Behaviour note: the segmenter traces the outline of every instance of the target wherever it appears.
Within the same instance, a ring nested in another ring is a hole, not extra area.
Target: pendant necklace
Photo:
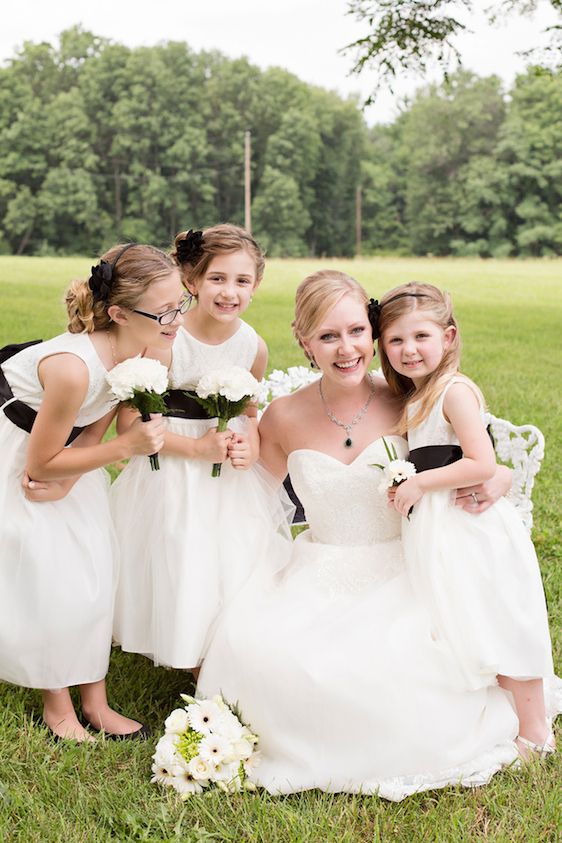
[[[326,404],[322,390],[322,379],[318,380],[320,396],[327,415],[331,422],[344,429],[347,435],[343,445],[347,448],[352,447],[353,443],[351,436],[352,427],[358,423],[364,416],[375,394],[374,386],[369,376],[370,392],[366,402],[349,423],[343,422],[336,417]]]

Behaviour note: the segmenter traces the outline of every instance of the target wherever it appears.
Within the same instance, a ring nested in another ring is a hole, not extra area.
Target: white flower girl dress
[[[416,592],[429,609],[434,635],[451,646],[457,662],[460,683],[471,689],[495,683],[497,674],[520,679],[553,677],[553,666],[546,604],[536,552],[530,537],[513,505],[503,497],[483,513],[474,515],[454,505],[449,490],[427,493],[415,506],[409,520],[403,519],[403,540],[406,565]],[[446,385],[426,420],[407,434],[412,459],[460,445],[453,429],[443,415],[443,403],[448,389],[454,383],[467,381],[461,377],[453,377]],[[414,403],[408,412],[412,415],[417,410]]]
[[[26,424],[40,407],[44,392],[36,372],[39,362],[50,354],[71,353],[82,359],[88,367],[89,383],[87,394],[76,421],[79,428],[99,420],[118,403],[110,394],[105,369],[88,335],[66,333],[44,342],[30,345],[2,362],[1,385],[3,404],[0,408],[0,439],[2,446],[0,479],[0,679],[26,687],[54,689],[99,681],[107,674],[111,641],[115,555],[116,551],[108,499],[109,477],[103,468],[84,474],[62,500],[38,503],[27,501],[21,487],[31,426]]]
[[[120,544],[120,570],[116,597],[114,637],[126,651],[145,654],[157,664],[188,669],[201,663],[209,632],[219,612],[247,578],[256,561],[270,554],[271,524],[286,525],[286,517],[274,489],[268,487],[264,473],[256,465],[249,470],[234,470],[229,461],[223,463],[220,477],[211,477],[212,462],[159,454],[160,472],[151,472],[147,457],[133,457],[114,483],[111,493],[113,515]],[[181,390],[193,390],[203,375],[233,364],[249,370],[254,362],[258,347],[257,333],[245,321],[231,338],[219,345],[209,345],[194,338],[181,327],[174,342],[170,379],[169,414],[165,421],[171,433],[198,438],[217,425],[194,400],[185,399]],[[246,416],[230,420],[229,428],[242,433],[247,425]]]

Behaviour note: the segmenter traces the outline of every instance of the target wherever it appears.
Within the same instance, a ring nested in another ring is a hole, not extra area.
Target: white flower
[[[214,765],[209,761],[204,759],[199,756],[197,756],[188,763],[187,768],[192,777],[196,780],[208,780],[214,775]]]
[[[186,715],[190,726],[196,731],[208,736],[215,729],[217,724],[223,716],[223,712],[215,700],[202,700],[187,706]]]
[[[258,751],[254,751],[244,763],[244,770],[247,775],[251,777],[254,772],[261,762],[261,753]]]
[[[247,760],[252,755],[253,751],[253,743],[243,738],[234,742],[233,748],[237,758],[243,761]]]
[[[379,485],[379,491],[384,492],[389,488],[398,485],[416,475],[416,469],[413,463],[405,460],[397,459],[391,461],[383,470],[383,479]]]
[[[134,390],[154,392],[160,394],[164,393],[168,387],[168,373],[166,367],[155,359],[137,357],[129,358],[113,367],[106,375],[106,379],[114,396],[123,402],[133,397]]]
[[[218,785],[222,784],[226,785],[229,792],[240,790],[242,782],[241,782],[239,774],[239,761],[233,761],[235,762],[221,764],[217,766],[213,772],[212,781]]]
[[[179,735],[186,731],[189,725],[189,719],[186,710],[178,708],[172,711],[171,713],[165,721],[165,732],[168,734],[175,734]]]
[[[184,770],[174,776],[171,784],[178,793],[184,798],[188,797],[192,795],[201,793],[208,784],[208,781],[204,780],[196,780],[188,770]]]
[[[229,763],[232,759],[233,755],[233,751],[231,742],[225,738],[219,735],[210,734],[202,739],[199,745],[199,754],[202,759],[212,762],[216,766],[224,762]]]
[[[222,713],[220,720],[212,727],[213,732],[232,741],[237,741],[244,737],[243,730],[244,728],[236,716],[227,707]]]
[[[199,380],[195,392],[201,398],[207,398],[214,395],[221,395],[233,402],[237,402],[246,397],[253,397],[259,390],[259,383],[248,370],[237,366],[230,366],[205,375]]]
[[[175,745],[164,737],[158,742],[153,759],[152,771],[154,775],[151,779],[152,783],[156,782],[167,785],[173,784],[173,780],[178,769],[178,757],[175,751]]]

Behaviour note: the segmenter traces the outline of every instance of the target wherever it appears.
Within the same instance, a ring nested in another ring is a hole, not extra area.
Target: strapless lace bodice
[[[388,460],[382,438],[371,443],[348,465],[325,453],[309,449],[298,449],[289,454],[289,470],[293,486],[305,509],[313,541],[334,545],[363,546],[396,538],[400,535],[401,521],[399,514],[393,509],[388,508],[386,495],[380,492],[381,470],[371,467],[373,463],[387,464]],[[407,442],[399,436],[385,437],[392,441],[400,458],[405,458],[408,451]]]

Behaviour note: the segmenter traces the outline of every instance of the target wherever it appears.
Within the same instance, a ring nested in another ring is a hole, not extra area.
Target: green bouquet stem
[[[218,419],[217,432],[224,432],[227,428],[229,419],[227,418],[219,417]],[[222,463],[214,463],[212,467],[212,477],[219,477],[221,473]]]

